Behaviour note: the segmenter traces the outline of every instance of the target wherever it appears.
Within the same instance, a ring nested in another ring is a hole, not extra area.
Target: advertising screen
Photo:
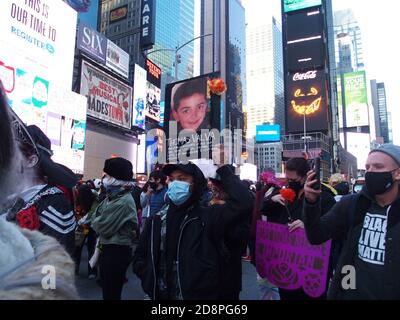
[[[286,17],[287,21],[286,26],[287,50],[287,55],[288,69],[294,72],[300,70],[316,68],[323,66],[325,61],[324,57],[325,47],[323,36],[323,19],[321,10],[318,9],[297,12]]]
[[[36,1],[14,0],[1,0],[0,5],[0,77],[6,88],[10,106],[27,125],[38,125],[51,140],[54,160],[68,167],[78,174],[82,174],[84,166],[85,134],[86,130],[86,98],[71,92],[73,71],[77,14],[74,10],[61,0],[42,2]]]
[[[176,148],[177,153],[184,146],[186,150],[192,146],[196,145],[206,153],[209,148],[209,143],[211,139],[215,138],[212,132],[207,130],[220,129],[220,97],[212,94],[208,95],[208,80],[215,75],[205,75],[199,77],[167,85],[166,92],[166,99],[164,115],[164,127],[167,133],[167,139],[169,139],[169,148]],[[198,159],[198,157],[190,155],[191,159]],[[201,130],[205,130],[206,134]]]
[[[146,61],[147,83],[147,91],[145,112],[145,116],[149,118],[158,123],[160,122],[161,106],[160,108],[161,98],[161,70],[158,66],[148,59]]]
[[[36,74],[49,81],[53,81],[60,86],[70,89],[72,86],[77,13],[65,3],[60,0],[43,2],[40,7],[37,1],[13,0],[0,0],[0,59],[6,65],[12,65]]]
[[[98,17],[99,11],[99,1],[97,0],[63,0],[67,3],[75,10],[78,12],[78,22],[82,22],[88,25],[93,29],[97,30]]]
[[[339,75],[337,78],[337,89],[338,105],[339,123],[339,128],[342,129],[343,127],[344,121],[343,104],[342,85],[341,78]]]
[[[364,71],[359,72],[344,74],[345,97],[346,105],[346,126],[349,128],[354,127],[369,126],[369,114],[368,101],[366,79],[366,75]]]
[[[300,133],[304,131],[304,114],[306,118],[306,126],[307,132],[324,131],[328,131],[328,113],[327,104],[326,81],[324,70],[313,70],[303,73],[289,74],[287,81],[288,86],[286,115],[286,122],[287,133]]]
[[[369,134],[361,133],[357,133],[347,132],[347,150],[353,155],[357,158],[358,169],[365,169],[366,161],[371,150],[371,143]]]
[[[123,50],[103,35],[87,25],[85,23],[81,22],[78,29],[77,48],[86,54],[90,58],[94,60],[98,63],[110,69],[128,80],[129,74],[129,65],[130,57],[128,53]]]
[[[298,10],[304,9],[310,7],[317,6],[321,5],[322,1],[323,0],[283,0],[284,2],[284,12],[286,13]]]
[[[110,24],[126,19],[128,14],[128,5],[124,5],[124,6],[119,7],[110,11],[109,20]]]
[[[33,73],[15,67],[15,75],[14,90],[8,94],[9,103],[11,107],[26,125],[36,125],[47,135],[51,142],[54,155],[53,160],[66,166],[78,174],[83,174],[84,166],[84,154],[86,141],[85,137],[86,129],[86,107],[87,101],[85,97],[67,90],[52,83]]]
[[[129,78],[129,67],[130,57],[128,53],[123,50],[111,41],[107,39],[107,49],[106,66],[122,76],[127,79]]]
[[[94,67],[85,61],[82,62],[81,83],[80,93],[88,98],[87,105],[87,114],[93,117],[116,125],[127,129],[131,129],[132,97],[132,89],[125,84],[111,77],[105,73]]]
[[[256,127],[256,142],[276,142],[280,141],[281,130],[280,125],[260,125]]]
[[[145,130],[145,104],[147,97],[147,75],[146,70],[140,67],[139,65],[135,64],[134,83],[134,106],[132,116],[132,122],[133,126]],[[143,170],[139,172],[144,172]]]
[[[286,17],[287,25],[286,23],[287,33],[287,40],[290,41],[302,39],[305,39],[323,34],[323,15],[320,9],[312,9],[304,11],[297,12]]]

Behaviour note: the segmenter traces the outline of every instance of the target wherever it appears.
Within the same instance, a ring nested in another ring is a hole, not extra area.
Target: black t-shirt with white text
[[[384,270],[385,260],[386,238],[388,215],[391,206],[381,207],[377,203],[372,203],[365,217],[358,245],[358,252],[355,260],[356,282],[356,290],[350,290],[347,294],[345,299],[370,300],[377,300],[384,299]]]

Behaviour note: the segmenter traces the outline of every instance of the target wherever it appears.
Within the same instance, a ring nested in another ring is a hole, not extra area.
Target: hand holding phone
[[[320,172],[321,168],[320,163],[320,159],[319,157],[314,160],[313,171],[314,171],[316,175],[315,176],[315,180],[317,180],[317,182],[311,187],[315,190],[320,190],[321,188]]]

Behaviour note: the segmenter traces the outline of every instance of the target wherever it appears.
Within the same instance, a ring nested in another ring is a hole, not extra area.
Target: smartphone
[[[321,188],[320,172],[321,168],[320,163],[320,159],[319,157],[315,159],[314,158],[313,170],[316,174],[315,179],[316,180],[318,181],[313,185],[313,189],[316,190],[320,190]]]

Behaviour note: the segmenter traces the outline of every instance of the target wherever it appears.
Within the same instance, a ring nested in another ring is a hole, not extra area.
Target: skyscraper
[[[374,110],[375,122],[375,127],[377,140],[382,137],[383,143],[387,143],[391,142],[389,129],[390,128],[389,124],[389,115],[387,109],[387,105],[385,85],[384,83],[379,83],[375,80],[371,80],[371,92],[372,102]]]
[[[173,78],[175,71],[174,65],[175,59],[175,54],[169,49],[174,49],[186,43],[194,38],[194,15],[195,13],[194,0],[158,0],[156,3],[156,19],[155,46],[149,52],[156,50],[161,50],[149,55],[149,58],[162,69],[163,74]],[[194,67],[194,44],[190,43],[183,48],[178,53],[180,56],[180,60],[178,72],[178,79],[181,80],[193,77]]]
[[[194,38],[194,0],[174,0],[164,1],[160,0],[156,2],[155,46],[147,52],[158,51],[148,55],[148,58],[161,68],[164,76],[168,76],[171,80],[174,75],[175,48]],[[141,0],[103,0],[101,5],[102,9],[100,29],[107,37],[131,55],[131,71],[135,63],[139,63],[143,64],[140,46],[141,12]],[[194,65],[194,44],[190,43],[179,51],[180,56],[179,73],[178,77],[180,80],[192,77]],[[120,8],[127,6],[127,13],[124,17],[114,20],[115,12]]]
[[[108,39],[109,39],[125,51],[129,53],[130,57],[130,70],[134,70],[134,64],[140,63],[141,56],[140,53],[140,21],[141,17],[140,13],[141,9],[141,0],[102,0],[101,5],[101,13],[100,32],[104,33]],[[132,83],[133,72],[130,72],[129,77],[130,82]]]
[[[350,8],[344,10],[336,11],[334,14],[334,29],[336,37],[336,60],[338,63],[338,68],[343,73],[347,73],[362,70],[364,67],[363,52],[361,30],[353,12]]]
[[[201,52],[200,72],[203,74],[214,72],[220,72],[222,78],[226,80],[229,89],[223,97],[223,103],[225,107],[222,113],[222,123],[224,127],[229,127],[232,129],[244,129],[244,122],[243,109],[246,104],[246,53],[245,10],[240,0],[223,0],[219,1],[209,0],[202,0],[201,9],[201,35],[213,34],[213,36],[202,39]]]
[[[256,132],[256,126],[265,123],[276,124],[280,124],[284,133],[284,93],[283,70],[282,36],[281,27],[271,13],[271,19],[262,23],[249,19],[246,27],[247,55],[247,110],[248,112],[247,133],[248,138],[254,137]],[[252,4],[258,5],[253,2]]]

